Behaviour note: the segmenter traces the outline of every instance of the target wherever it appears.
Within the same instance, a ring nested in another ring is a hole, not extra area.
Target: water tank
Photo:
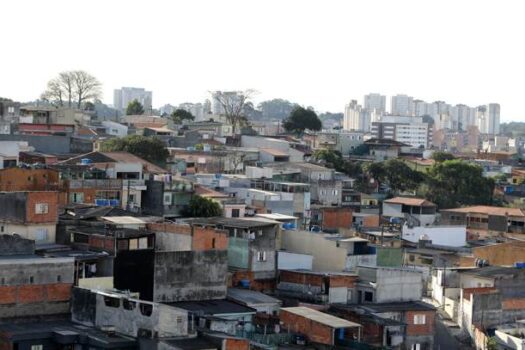
[[[92,163],[91,159],[87,158],[82,158],[80,162],[83,165],[87,165]]]
[[[245,279],[239,281],[239,285],[243,288],[244,288],[248,289],[250,286],[250,281]]]

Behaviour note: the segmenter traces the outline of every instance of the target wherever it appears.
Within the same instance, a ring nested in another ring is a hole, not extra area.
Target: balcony
[[[122,190],[122,180],[118,179],[87,179],[83,180],[69,180],[69,190],[82,189],[93,189],[116,190]]]

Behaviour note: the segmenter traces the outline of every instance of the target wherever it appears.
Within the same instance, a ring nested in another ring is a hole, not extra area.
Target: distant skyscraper
[[[179,109],[183,109],[190,113],[195,117],[195,121],[201,121],[205,120],[205,115],[206,117],[207,113],[205,113],[205,106],[201,103],[180,103],[178,107]]]
[[[426,115],[430,115],[429,110],[429,105],[427,102],[420,100],[413,100],[412,103],[411,114],[414,116],[418,117]]]
[[[393,115],[404,116],[410,116],[412,111],[413,97],[401,94],[397,94],[399,95],[392,96],[391,99],[391,114]]]
[[[477,109],[477,125],[479,130],[481,134],[498,135],[500,130],[500,105],[495,103],[491,103],[491,104],[479,106]]]
[[[114,108],[124,112],[129,103],[136,99],[143,107],[146,112],[151,111],[152,107],[152,91],[147,91],[143,88],[125,87],[120,88],[122,89],[114,89]]]
[[[371,111],[376,110],[376,112],[381,113],[385,113],[386,111],[386,96],[375,93],[371,93],[369,94],[364,96],[364,101],[363,105],[366,110]]]
[[[370,129],[370,112],[359,105],[356,100],[352,100],[350,103],[345,106],[345,109],[343,123],[343,129],[347,130],[362,131],[368,132]]]

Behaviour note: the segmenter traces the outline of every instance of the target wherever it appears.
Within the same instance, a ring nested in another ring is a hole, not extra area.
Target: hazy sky
[[[350,99],[362,100],[364,93],[379,92],[386,94],[405,93],[428,101],[441,100],[472,105],[494,102],[501,103],[502,120],[525,120],[523,95],[525,79],[525,1],[476,1],[458,0],[421,1],[372,0],[354,1],[261,0],[107,1],[46,1],[4,0],[0,7],[0,96],[24,101],[37,98],[44,89],[47,81],[62,70],[81,69],[89,71],[103,83],[104,101],[112,104],[112,89],[124,86],[144,87],[153,91],[154,106],[204,100],[208,90],[253,88],[259,91],[256,101],[277,97],[316,107],[320,111],[341,111]]]

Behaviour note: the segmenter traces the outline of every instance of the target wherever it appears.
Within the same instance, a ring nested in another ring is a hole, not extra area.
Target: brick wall
[[[0,191],[5,191],[9,192],[14,191],[36,191],[57,190],[59,186],[59,175],[58,171],[47,169],[33,169],[11,168],[0,171]]]
[[[228,235],[227,231],[222,230],[218,230],[214,228],[210,227],[206,227],[194,226],[193,233],[192,246],[192,250],[196,251],[209,250],[215,249],[218,250],[226,250],[228,247]]]
[[[248,350],[250,349],[249,340],[245,339],[235,339],[229,338],[224,340],[222,349],[225,350]]]
[[[332,332],[332,328],[303,317],[286,311],[287,310],[281,310],[280,315],[280,319],[283,324],[283,328],[286,330],[288,329],[292,332],[299,333],[305,336],[309,341],[329,345],[333,345]]]
[[[228,232],[225,230],[220,230],[213,227],[193,226],[193,227],[187,224],[167,223],[150,223],[146,225],[148,229],[155,232],[161,232],[185,235],[192,235],[192,250],[196,251],[209,250],[226,250],[228,247]]]
[[[286,271],[282,270],[284,271],[280,271],[279,276],[281,282],[293,283],[298,284],[315,286],[320,287],[323,285],[323,276],[311,274],[292,271]]]
[[[429,335],[434,334],[435,320],[435,311],[407,311],[405,315],[405,321],[407,325],[406,328],[406,333],[408,336],[419,335]],[[425,324],[414,324],[414,315],[425,315]]]
[[[377,215],[373,215],[369,216],[365,216],[363,219],[363,227],[378,227],[380,226],[379,221],[380,223],[379,216]]]
[[[58,219],[58,192],[27,192],[26,217],[26,221],[29,223],[56,223]],[[36,204],[47,204],[47,213],[39,214],[36,213]]]
[[[330,287],[342,287],[355,288],[355,285],[358,279],[358,276],[350,276],[332,275],[334,276],[330,276]]]
[[[323,220],[322,223],[322,227],[325,229],[348,228],[352,226],[352,210],[349,208],[322,208],[322,216]]]
[[[180,234],[184,234],[191,235],[192,230],[190,225],[186,224],[166,223],[148,223],[147,225],[147,229],[156,232],[163,232]]]
[[[0,305],[13,304],[26,304],[47,302],[68,301],[71,295],[71,290],[72,284],[66,283],[58,283],[56,284],[24,285],[14,286],[0,286]]]
[[[250,290],[261,291],[261,292],[274,290],[276,286],[276,282],[275,279],[271,279],[259,280],[254,279],[254,275],[253,272],[245,270],[241,270],[231,273],[231,279],[228,280],[228,287],[240,287],[240,280],[250,280]]]
[[[476,259],[477,258],[487,260],[488,260],[491,265],[500,265],[504,266],[507,265],[513,265],[517,262],[521,262],[525,261],[525,242],[513,242],[511,243],[505,243],[488,246],[484,247],[480,247],[472,248],[472,253]]]

